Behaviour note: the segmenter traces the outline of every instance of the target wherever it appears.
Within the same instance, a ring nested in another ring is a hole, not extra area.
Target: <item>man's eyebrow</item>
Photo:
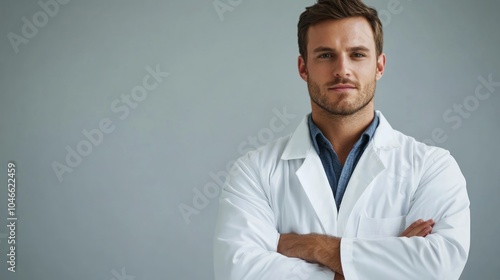
[[[324,52],[332,52],[335,50],[333,49],[328,47],[320,46],[316,48],[315,48],[313,52],[315,53]]]
[[[315,48],[313,52],[315,53],[324,52],[335,52],[335,49],[328,47],[320,46],[316,48]],[[369,50],[367,47],[363,46],[359,45],[361,46],[355,46],[347,48],[347,50],[351,52],[354,51],[362,51],[369,52]]]
[[[369,52],[369,49],[367,47],[363,46],[356,46],[348,48],[348,51],[362,51]]]

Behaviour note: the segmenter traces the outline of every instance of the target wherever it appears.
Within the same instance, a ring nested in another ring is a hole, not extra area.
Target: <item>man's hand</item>
[[[421,218],[413,223],[404,231],[403,232],[400,237],[411,237],[415,236],[424,237],[426,236],[431,232],[433,227],[435,223],[432,219],[426,220],[428,221],[423,221]]]
[[[299,258],[312,263],[316,263],[327,267],[337,273],[342,274],[342,270],[340,258],[340,238],[317,234],[310,234],[300,235],[291,233],[293,234],[281,234],[278,245],[277,252],[289,257]]]
[[[334,280],[345,280],[345,279],[343,275],[338,273],[335,273]]]
[[[281,234],[278,245],[277,252],[288,257],[299,258],[312,263],[323,265],[335,272],[335,280],[344,279],[340,256],[340,238],[317,234],[310,234],[300,235],[292,233],[288,234]],[[410,225],[399,237],[412,237],[416,236],[425,237],[431,232],[435,222],[431,219],[426,221],[419,219]]]

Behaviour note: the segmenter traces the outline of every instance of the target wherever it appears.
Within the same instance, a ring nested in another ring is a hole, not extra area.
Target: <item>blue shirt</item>
[[[308,122],[313,145],[321,160],[330,185],[332,189],[337,208],[338,211],[350,178],[360,158],[374,134],[379,123],[379,118],[375,112],[375,116],[372,122],[357,141],[349,153],[344,165],[341,164],[331,144],[318,127],[313,122],[311,114],[308,117]]]

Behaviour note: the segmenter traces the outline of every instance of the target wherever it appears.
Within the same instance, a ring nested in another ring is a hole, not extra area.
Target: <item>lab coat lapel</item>
[[[383,154],[389,153],[394,149],[401,146],[395,132],[380,111],[375,111],[381,120],[372,140],[364,152],[357,165],[351,177],[346,189],[338,215],[331,188],[320,159],[312,145],[306,116],[291,137],[281,157],[282,160],[303,160],[302,165],[297,169],[296,174],[309,200],[312,205],[325,233],[337,236],[343,236],[348,221],[352,211],[359,199],[366,189],[373,181],[386,167]]]
[[[346,225],[353,208],[360,197],[373,180],[377,177],[377,175],[385,169],[385,167],[371,144],[365,151],[359,161],[349,181],[339,210],[338,231],[339,235],[342,236],[345,230]]]
[[[375,133],[374,137],[365,150],[358,163],[349,181],[339,210],[338,225],[338,233],[341,237],[344,232],[350,215],[356,203],[366,189],[372,182],[386,167],[383,159],[380,155],[400,146],[400,144],[395,135],[393,129],[381,113],[377,111],[380,121],[379,125]]]
[[[332,235],[336,235],[337,233],[336,229],[337,213],[336,205],[334,199],[333,194],[320,159],[312,145],[301,167],[297,170],[296,174],[303,188],[321,223],[324,233]]]
[[[313,146],[310,137],[309,129],[306,116],[291,137],[281,157],[282,160],[303,160],[301,166],[297,169],[296,174],[302,187],[310,202],[321,224],[324,233],[332,235],[336,235],[337,210],[332,191],[325,173],[322,163]]]

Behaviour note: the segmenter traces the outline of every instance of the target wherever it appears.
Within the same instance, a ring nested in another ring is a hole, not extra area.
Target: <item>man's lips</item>
[[[353,85],[347,84],[339,84],[332,87],[327,88],[330,90],[342,91],[343,90],[355,89],[357,88]]]

